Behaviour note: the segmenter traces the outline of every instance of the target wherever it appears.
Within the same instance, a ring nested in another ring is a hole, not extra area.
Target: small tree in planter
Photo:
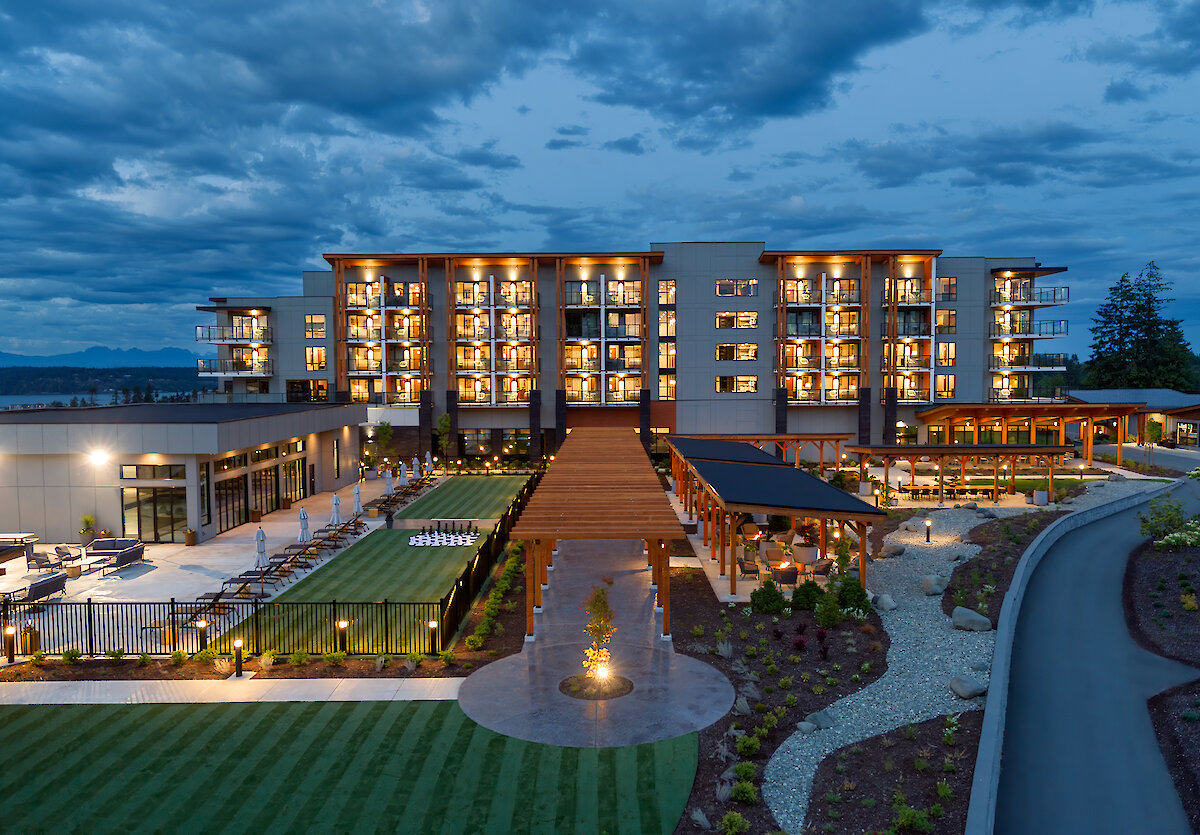
[[[83,514],[80,519],[80,529],[79,534],[81,544],[86,546],[92,542],[95,538],[95,526],[96,520],[94,515],[90,514]]]
[[[608,589],[614,581],[610,578],[603,578],[605,585],[594,587],[582,606],[589,616],[589,620],[583,631],[593,640],[591,646],[585,649],[586,659],[583,663],[588,679],[602,679],[607,677],[610,657],[608,645],[612,635],[616,630],[612,623],[613,613],[608,598]]]

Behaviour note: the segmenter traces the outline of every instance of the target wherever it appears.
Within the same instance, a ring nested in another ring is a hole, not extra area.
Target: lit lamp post
[[[199,637],[199,651],[203,651],[207,649],[208,643],[207,629],[209,624],[206,620],[196,620],[195,625],[198,631]]]
[[[876,487],[873,492],[874,496],[875,507],[878,508],[880,499],[880,490]]]
[[[16,641],[15,637],[16,631],[16,627],[12,625],[5,626],[4,634],[5,650],[7,657],[7,662],[11,664],[15,663],[15,645]]]
[[[437,638],[438,620],[430,620],[428,623],[428,627],[430,631],[430,654],[434,655],[438,654],[437,643]]]
[[[235,652],[235,677],[242,677],[243,673],[243,640],[239,638],[234,640],[233,644]]]
[[[926,543],[931,543],[930,532],[931,534],[932,519],[926,518],[924,522],[926,531],[926,535],[925,539]]]
[[[348,639],[348,620],[339,620],[337,623],[337,629],[338,651],[343,653],[347,653]]]
[[[1079,466],[1080,475],[1079,473],[1079,482],[1082,487],[1084,479],[1085,464],[1081,463]]]

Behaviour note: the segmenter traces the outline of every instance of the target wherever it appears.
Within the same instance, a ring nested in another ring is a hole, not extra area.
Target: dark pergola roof
[[[861,454],[873,457],[888,457],[905,459],[923,457],[997,457],[1043,455],[1069,455],[1075,452],[1074,445],[1023,444],[927,444],[925,445],[847,445],[845,448],[848,453]]]
[[[793,467],[690,459],[688,463],[703,484],[715,494],[719,503],[726,511],[740,513],[764,513],[872,521],[887,514],[885,510],[876,508],[820,479]]]
[[[667,436],[666,441],[677,453],[689,460],[706,460],[782,466],[788,466],[785,462],[773,455],[751,444],[733,441],[674,436]]]

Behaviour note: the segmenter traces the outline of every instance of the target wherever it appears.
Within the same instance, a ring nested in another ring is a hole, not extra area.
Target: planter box
[[[79,534],[80,540],[80,544],[85,547],[95,540],[95,531],[80,531]]]
[[[1049,502],[1049,496],[1048,491],[1038,490],[1033,491],[1033,504],[1037,506],[1046,506]]]
[[[185,546],[195,546],[197,543],[197,535],[195,531],[186,531],[185,534],[185,540],[184,542]]]
[[[367,514],[370,519],[378,518],[379,512],[377,507],[368,508]]]
[[[251,509],[249,512],[249,522],[260,522],[262,517],[261,511],[256,509]]]
[[[40,633],[35,630],[31,632],[22,631],[20,634],[20,655],[29,656],[41,649],[40,638]]]
[[[858,493],[859,496],[871,496],[875,485],[869,482],[859,482]]]
[[[287,510],[291,508],[292,502],[289,498],[280,498],[280,509]]]

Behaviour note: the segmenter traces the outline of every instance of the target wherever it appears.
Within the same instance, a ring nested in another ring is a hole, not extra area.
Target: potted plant
[[[83,514],[80,519],[80,528],[79,532],[80,542],[83,546],[89,545],[95,538],[95,516],[91,514]]]
[[[262,514],[260,509],[253,508],[249,510],[249,518],[250,522],[256,523],[261,521]]]
[[[810,522],[799,526],[798,533],[801,539],[801,544],[793,548],[797,563],[808,564],[814,563],[818,558],[818,526]]]
[[[191,528],[187,528],[184,533],[185,537],[185,546],[195,546],[197,543],[197,535],[195,529]]]
[[[30,656],[34,653],[40,650],[40,632],[31,624],[27,624],[20,630],[20,654],[24,656]]]
[[[97,534],[97,538],[103,539],[108,538],[112,538],[113,534],[111,530],[107,529],[101,529]]]
[[[284,497],[280,497],[280,509],[287,510],[291,508],[292,502],[290,498]]]

